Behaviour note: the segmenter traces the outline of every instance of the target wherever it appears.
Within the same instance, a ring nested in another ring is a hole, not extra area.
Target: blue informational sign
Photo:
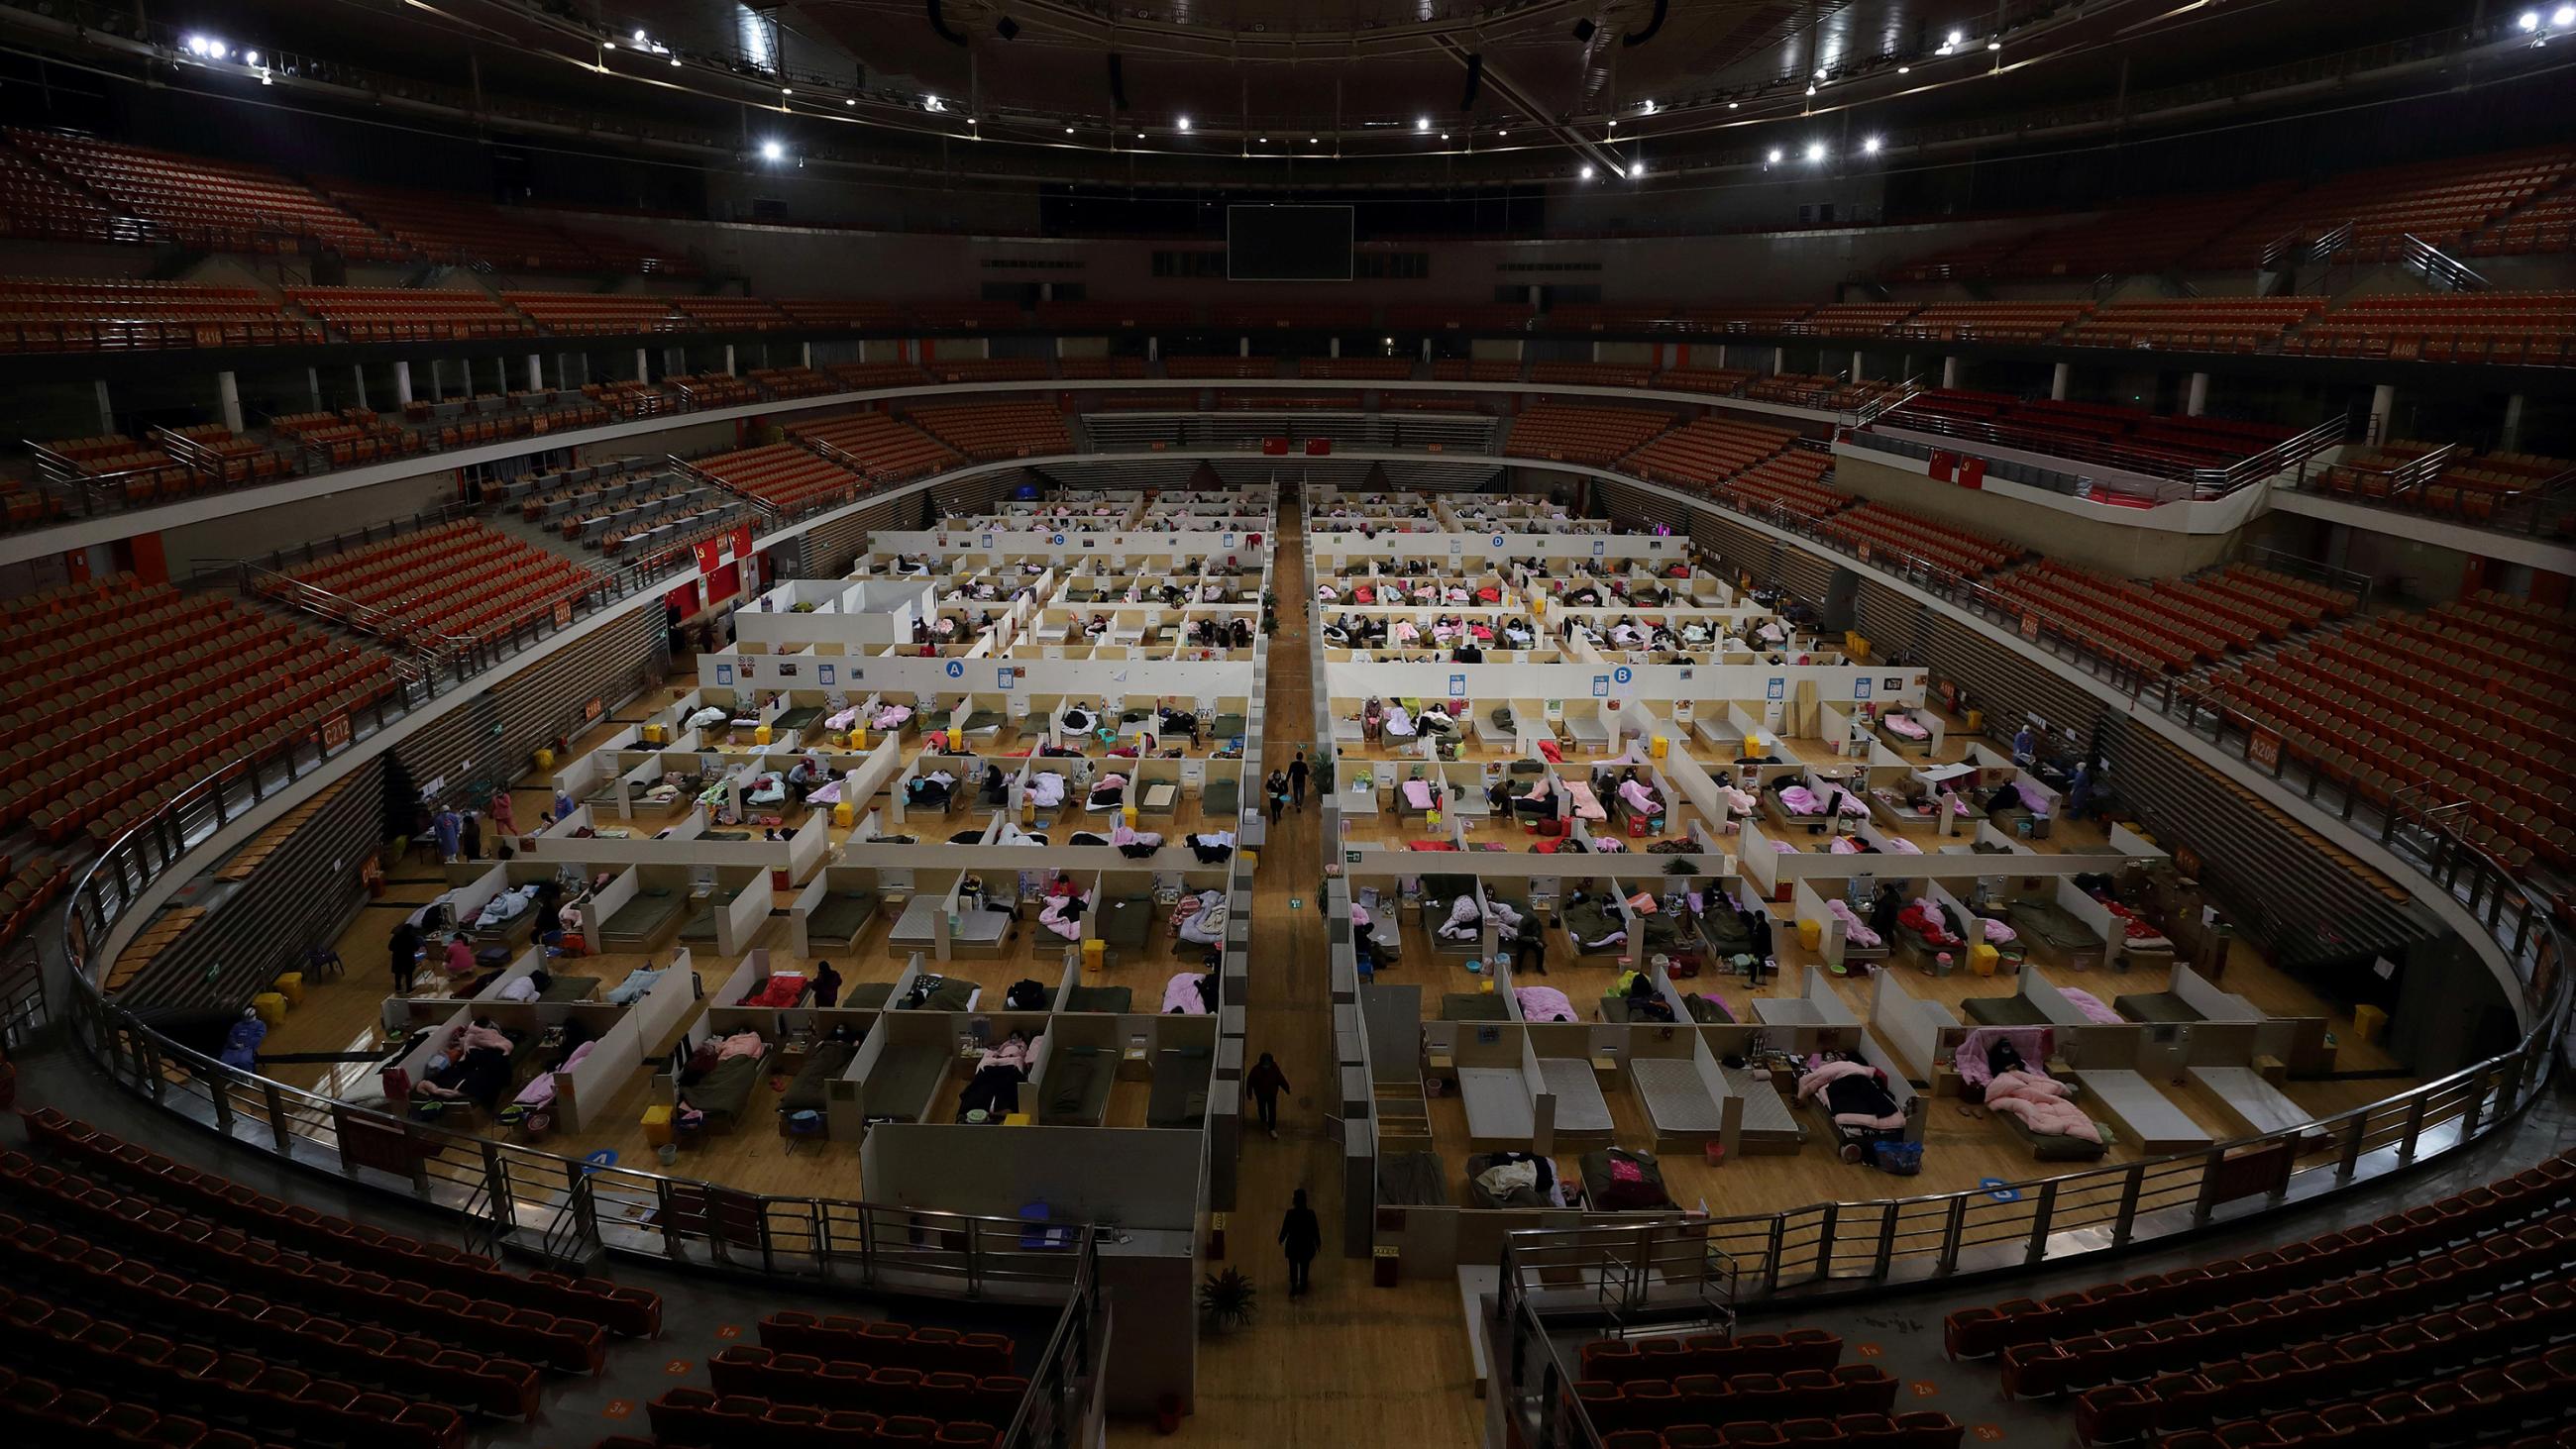
[[[721,686],[730,687],[734,682],[734,667],[729,664],[719,664],[716,669],[717,677],[717,683]]]
[[[1591,693],[1593,697],[1599,698],[1608,697],[1610,684],[1610,676],[1605,674],[1593,676]]]
[[[1014,688],[1018,672],[1015,667],[1003,666],[997,668],[996,681],[997,688],[1006,691]]]
[[[1785,699],[1785,680],[1781,678],[1772,678],[1767,682],[1766,693],[1766,699],[1773,701],[1780,701]]]
[[[1633,679],[1633,672],[1628,666],[1621,666],[1614,670],[1614,679],[1616,683],[1623,685],[1631,683]]]
[[[1870,698],[1872,693],[1871,681],[1866,678],[1856,678],[1853,683],[1854,695],[1855,700],[1865,700]]]
[[[962,661],[952,660],[947,663],[945,672],[949,678],[962,678],[964,671],[964,665]]]
[[[821,663],[818,669],[818,684],[824,687],[833,687],[836,683],[836,665],[829,663]]]
[[[1499,534],[1492,536],[1491,546],[1498,550],[1504,548],[1507,540],[1504,535]]]
[[[1061,546],[1065,543],[1066,539],[1065,535],[1059,533],[1051,535],[1051,543],[1056,546]]]
[[[1467,680],[1464,674],[1451,674],[1449,678],[1448,692],[1450,697],[1454,699],[1464,699],[1467,694]]]

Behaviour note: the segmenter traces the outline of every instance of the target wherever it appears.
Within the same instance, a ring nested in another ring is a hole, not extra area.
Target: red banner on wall
[[[1956,460],[1953,455],[1945,451],[1934,450],[1929,459],[1929,476],[1942,481],[1952,481]]]
[[[1962,488],[1981,489],[1987,466],[1986,460],[1975,457],[1966,457],[1959,461],[1957,481]]]
[[[695,545],[697,567],[702,573],[711,575],[741,558],[748,557],[752,551],[752,531],[746,523]]]

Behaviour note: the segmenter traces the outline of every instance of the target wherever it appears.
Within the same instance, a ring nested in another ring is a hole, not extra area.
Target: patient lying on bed
[[[1050,896],[1039,914],[1039,924],[1066,940],[1080,939],[1082,932],[1082,918],[1090,903],[1088,894],[1076,895]]]

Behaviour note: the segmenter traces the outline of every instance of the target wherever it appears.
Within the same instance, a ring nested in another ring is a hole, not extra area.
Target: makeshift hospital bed
[[[1159,1009],[1161,1014],[1200,1015],[1212,1014],[1208,996],[1212,980],[1208,972],[1193,969],[1174,974],[1167,981]]]
[[[1498,1022],[1510,1020],[1509,1007],[1500,994],[1480,992],[1476,993],[1447,993],[1441,997],[1441,1019],[1448,1021],[1481,1022],[1485,1021]]]
[[[1691,1057],[1644,1057],[1631,1055],[1628,1065],[1632,1090],[1643,1109],[1658,1149],[1719,1139],[1723,1128],[1723,1107],[1712,1094]]]
[[[1468,1204],[1475,1208],[1528,1210],[1566,1207],[1567,1202],[1554,1161],[1522,1151],[1471,1154],[1465,1162]],[[1528,1170],[1508,1172],[1499,1178],[1490,1174],[1498,1167]],[[1505,1184],[1498,1192],[1497,1182]]]
[[[1115,1081],[1118,1054],[1112,1049],[1085,1046],[1060,1047],[1048,1054],[1039,1120],[1049,1125],[1100,1125]]]
[[[1445,1161],[1438,1153],[1423,1151],[1390,1154],[1378,1158],[1378,1202],[1385,1206],[1412,1206],[1445,1207],[1451,1205],[1445,1177]]]
[[[802,731],[812,726],[823,717],[825,710],[820,706],[800,706],[783,712],[770,722],[774,739],[790,731]]]
[[[951,1052],[935,1042],[898,1045],[890,1041],[864,1083],[865,1114],[870,1122],[918,1122],[947,1071]]]
[[[1097,915],[1098,936],[1112,949],[1142,951],[1151,938],[1154,921],[1154,904],[1150,895],[1123,896],[1108,903]]]
[[[882,897],[875,891],[862,889],[827,893],[817,908],[806,918],[808,945],[816,946],[836,942],[845,948],[855,946],[856,939],[874,917]]]
[[[1907,1134],[1907,1117],[1897,1091],[1910,1091],[1901,1080],[1891,1080],[1867,1061],[1845,1059],[1827,1062],[1811,1059],[1799,1080],[1798,1101],[1807,1105],[1837,1143],[1842,1161],[1857,1164],[1867,1159],[1878,1143],[1904,1140]]]
[[[1624,951],[1626,922],[1613,903],[1596,898],[1566,906],[1561,913],[1563,927],[1578,955],[1616,955]]]
[[[1584,1153],[1578,1163],[1587,1208],[1597,1212],[1629,1212],[1667,1209],[1675,1206],[1667,1192],[1658,1161],[1652,1154],[1614,1147]]]
[[[710,896],[707,904],[681,927],[677,938],[683,942],[697,944],[714,943],[717,939],[717,922],[742,890],[766,889],[766,882],[753,882],[733,891],[718,890]]]
[[[684,909],[686,897],[669,889],[655,887],[642,890],[598,927],[599,950],[627,954],[649,954],[661,944]]]
[[[1468,1125],[1468,1135],[1472,1141],[1527,1145],[1536,1129],[1528,1081],[1518,1066],[1505,1068],[1463,1067],[1458,1070],[1458,1083]]]
[[[1767,1071],[1721,1067],[1731,1092],[1745,1101],[1739,1131],[1739,1149],[1746,1155],[1776,1155],[1796,1152],[1806,1141],[1808,1133],[1795,1117]]]
[[[2104,942],[2100,936],[2057,904],[2044,901],[2022,900],[2013,902],[2005,916],[2032,958],[2046,965],[2086,969],[2102,965]]]
[[[1240,779],[1232,776],[1224,776],[1207,780],[1202,789],[1201,803],[1202,813],[1211,824],[1231,820],[1239,813]]]
[[[1098,986],[1076,985],[1065,991],[1063,1000],[1056,1009],[1063,1012],[1126,1013],[1132,1005],[1133,989],[1125,986]]]
[[[1462,897],[1477,899],[1477,879],[1472,875],[1431,874],[1421,877],[1423,922],[1425,932],[1431,936],[1434,951],[1440,954],[1473,957],[1481,952],[1481,931],[1459,940],[1442,935],[1437,928],[1449,920],[1456,900]]]
[[[684,1104],[704,1115],[704,1131],[710,1135],[726,1134],[739,1125],[753,1091],[767,1076],[766,1064],[771,1047],[765,1041],[757,1053],[724,1057],[694,1082],[684,1080],[678,1092]]]
[[[2288,1132],[2311,1124],[2315,1117],[2254,1069],[2242,1066],[2193,1066],[2186,1069],[2191,1079],[2216,1098],[2230,1120],[2251,1135],[2269,1135]]]
[[[859,1043],[826,1039],[815,1043],[776,1105],[782,1120],[799,1111],[828,1112],[828,1083],[843,1074],[856,1053]]]
[[[2124,1133],[2137,1140],[2142,1150],[2152,1156],[2206,1149],[2213,1143],[2213,1137],[2142,1075],[2127,1069],[2087,1069],[2076,1072],[2077,1080],[2096,1110]]]
[[[941,1012],[963,1012],[975,1009],[982,991],[980,984],[958,977],[925,977],[916,981],[895,1004],[895,1009]]]
[[[1206,1050],[1186,1048],[1164,1048],[1154,1055],[1153,1083],[1149,1093],[1146,1118],[1149,1128],[1197,1128],[1203,1124],[1209,1093],[1210,1059]]]
[[[1570,1139],[1607,1138],[1615,1129],[1610,1107],[1601,1089],[1591,1061],[1587,1058],[1542,1057],[1538,1060],[1542,1076],[1555,1102],[1553,1131],[1560,1142]]]

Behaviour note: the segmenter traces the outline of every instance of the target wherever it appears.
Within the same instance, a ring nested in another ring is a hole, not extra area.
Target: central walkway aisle
[[[1199,1444],[1400,1445],[1407,1449],[1449,1449],[1481,1442],[1481,1425],[1458,1293],[1435,1283],[1373,1289],[1368,1259],[1342,1257],[1341,1150],[1326,1119],[1336,1101],[1328,962],[1320,912],[1319,810],[1311,788],[1305,810],[1291,810],[1260,853],[1251,941],[1247,1065],[1265,1051],[1276,1056],[1294,1090],[1282,1103],[1280,1141],[1261,1134],[1249,1103],[1227,1262],[1259,1284],[1259,1317],[1250,1329],[1201,1336],[1196,1410],[1176,1438]],[[1282,498],[1274,579],[1280,630],[1270,641],[1263,766],[1283,769],[1301,747],[1315,759],[1308,636],[1312,591],[1294,487]],[[1325,1244],[1309,1295],[1291,1299],[1275,1237],[1294,1190],[1303,1187],[1323,1223]],[[1112,1438],[1145,1443],[1150,1427],[1121,1425]],[[1123,1331],[1173,1331],[1160,1324]]]

